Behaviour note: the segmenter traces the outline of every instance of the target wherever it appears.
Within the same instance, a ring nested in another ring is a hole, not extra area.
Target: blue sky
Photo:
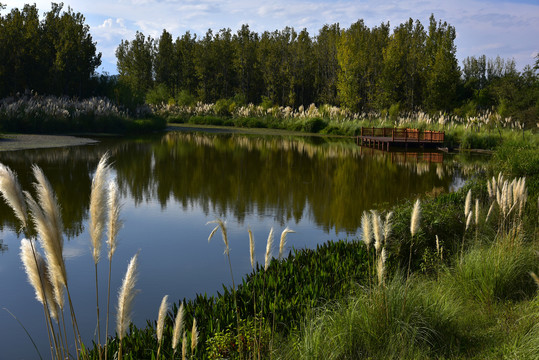
[[[64,0],[65,7],[70,6],[74,11],[83,13],[102,56],[103,63],[100,71],[116,73],[115,49],[123,38],[131,40],[137,30],[153,37],[159,37],[163,29],[167,29],[176,38],[188,30],[202,37],[209,28],[216,30],[230,27],[234,33],[245,23],[256,32],[271,31],[289,26],[299,31],[306,27],[311,36],[315,36],[324,24],[340,23],[341,28],[345,28],[362,18],[368,26],[372,27],[389,21],[392,29],[410,18],[420,20],[426,28],[430,14],[434,14],[437,20],[446,21],[455,27],[457,32],[457,55],[460,61],[469,56],[478,56],[484,54],[490,57],[515,58],[518,70],[534,62],[534,57],[539,51],[539,0],[449,0],[443,1],[431,0],[393,1],[381,0],[276,0],[271,1],[241,0],[97,0],[90,1],[75,0]],[[21,8],[28,2],[36,4],[41,13],[50,10],[50,0],[18,1],[0,0],[7,4],[7,11],[13,7]]]

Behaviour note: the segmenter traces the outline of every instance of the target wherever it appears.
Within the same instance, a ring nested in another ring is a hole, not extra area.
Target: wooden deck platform
[[[411,146],[422,146],[436,144],[438,145],[443,144],[445,136],[444,132],[403,128],[374,128],[376,127],[367,128],[361,127],[361,135],[357,137],[356,141],[358,145],[370,146],[373,147],[388,150],[390,146],[402,146],[406,147]]]

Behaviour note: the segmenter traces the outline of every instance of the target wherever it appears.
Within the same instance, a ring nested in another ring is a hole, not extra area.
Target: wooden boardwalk
[[[438,145],[443,144],[445,135],[444,132],[403,128],[379,128],[371,127],[369,128],[361,127],[361,135],[357,137],[356,141],[358,145],[362,145],[389,150],[390,145],[393,146],[405,146],[403,147],[413,146]]]

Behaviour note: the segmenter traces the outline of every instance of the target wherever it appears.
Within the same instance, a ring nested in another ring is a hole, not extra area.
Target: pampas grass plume
[[[382,243],[382,226],[381,219],[379,213],[375,210],[371,210],[372,218],[372,224],[373,232],[375,240],[375,244],[374,245],[377,253],[379,253]]]
[[[42,256],[37,252],[36,252],[31,240],[23,239],[21,242],[20,251],[20,256],[28,278],[28,280],[34,289],[37,301],[48,307],[50,315],[56,320],[58,319],[58,312],[54,300],[52,285],[46,273],[46,265]]]
[[[421,212],[420,201],[421,200],[417,199],[413,207],[413,209],[411,217],[411,221],[410,230],[412,237],[416,234],[419,228],[420,219],[421,217]]]
[[[469,230],[468,229],[472,221],[473,216],[473,212],[469,212],[468,215],[466,222],[466,226],[465,230]]]
[[[115,252],[117,244],[117,237],[118,233],[122,226],[123,222],[119,219],[121,207],[120,200],[120,196],[117,185],[115,181],[109,181],[109,190],[108,205],[109,209],[108,216],[108,235],[107,242],[109,249],[109,260],[111,259]]]
[[[467,194],[465,201],[465,205],[464,214],[465,218],[467,218],[469,213],[471,210],[471,204],[472,194],[471,189],[470,189]]]
[[[365,211],[364,211],[361,219],[361,223],[364,243],[366,244],[367,250],[369,250],[372,239],[371,222],[369,214]]]
[[[381,252],[379,258],[378,256],[377,269],[378,281],[379,285],[382,285],[384,281],[385,273],[385,265],[386,259],[387,257],[385,248],[382,248]]]
[[[107,197],[107,187],[106,187],[109,168],[107,163],[109,156],[106,152],[101,158],[99,162],[91,184],[90,205],[90,218],[89,229],[93,251],[92,253],[95,265],[99,262],[101,253],[102,239],[105,227],[107,216],[106,212],[108,200]]]
[[[286,238],[288,233],[294,233],[296,232],[292,230],[287,227],[283,230],[283,231],[280,238],[279,253],[279,260],[283,259],[282,258],[283,253],[285,245],[286,245]]]
[[[132,257],[129,263],[126,273],[119,291],[118,301],[117,322],[117,333],[120,340],[122,340],[126,333],[131,320],[131,313],[133,301],[136,294],[135,286],[137,274],[137,265],[138,253]]]
[[[158,342],[160,345],[163,334],[165,318],[168,310],[168,295],[165,295],[162,300],[161,304],[159,308],[158,317],[156,328],[156,333]]]
[[[229,251],[230,251],[228,239],[227,235],[226,222],[224,222],[220,219],[216,219],[207,223],[207,224],[216,223],[217,225],[212,231],[208,237],[208,241],[209,243],[211,239],[219,228],[221,229],[223,241],[225,245],[225,249],[224,253],[229,256]]]
[[[48,230],[58,243],[63,247],[63,226],[60,208],[55,194],[48,180],[41,169],[36,164],[32,167],[37,183],[34,184],[37,194],[38,201],[49,224],[49,228]]]
[[[193,322],[191,334],[191,353],[193,354],[196,347],[198,343],[198,334],[196,318],[193,318]]]
[[[255,246],[254,237],[250,228],[248,230],[249,237],[250,253],[250,262],[253,269],[254,269],[255,259]]]
[[[182,346],[182,360],[186,360],[187,358],[187,338],[185,333],[183,333]]]
[[[17,175],[8,167],[0,163],[0,191],[5,201],[13,210],[17,218],[21,221],[23,228],[27,228],[28,223],[27,214],[27,209],[23,194],[17,179]]]
[[[392,223],[391,221],[393,216],[393,212],[392,211],[386,214],[386,218],[384,224],[384,244],[387,244],[387,242],[391,234],[392,228]]]
[[[47,267],[51,282],[53,286],[55,300],[59,307],[63,310],[64,300],[64,287],[67,286],[67,278],[63,256],[63,241],[57,237],[57,231],[53,230],[51,225],[40,207],[28,192],[24,192],[32,218],[39,236],[40,243],[45,252]]]
[[[267,241],[266,251],[265,258],[265,264],[264,268],[266,272],[268,268],[271,260],[271,255],[273,240],[273,231],[274,233],[273,226],[270,230]]]
[[[180,338],[183,331],[184,321],[184,306],[183,302],[182,302],[178,311],[176,315],[173,332],[172,341],[172,346],[174,354],[177,350],[177,347],[179,343]]]
[[[489,222],[488,221],[493,209],[496,202],[494,201],[493,201],[489,208],[485,221],[485,222]]]

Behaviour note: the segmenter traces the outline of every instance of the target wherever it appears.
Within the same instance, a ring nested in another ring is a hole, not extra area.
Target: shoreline
[[[78,146],[98,143],[98,140],[82,137],[78,137],[70,135],[53,135],[31,134],[3,134],[0,138],[0,152],[47,148]]]

